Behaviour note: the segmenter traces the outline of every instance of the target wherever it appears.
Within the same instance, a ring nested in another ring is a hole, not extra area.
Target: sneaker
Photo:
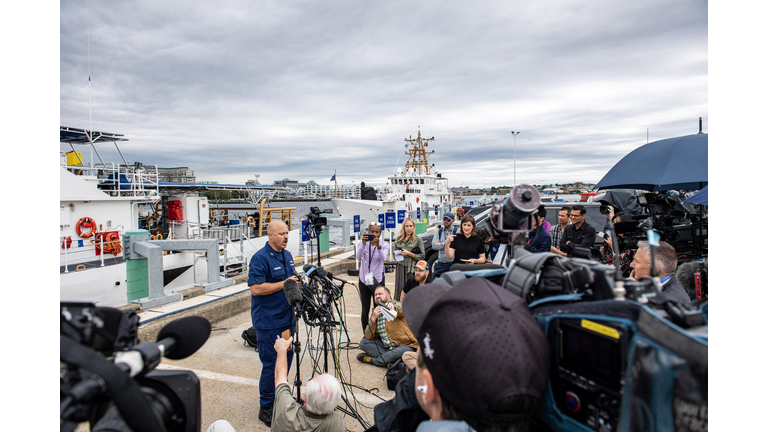
[[[258,417],[265,425],[271,428],[273,411],[273,406],[268,406],[270,407],[260,407]]]
[[[357,359],[361,362],[370,364],[372,363],[372,359],[370,356],[366,355],[367,354],[363,352],[358,354]]]

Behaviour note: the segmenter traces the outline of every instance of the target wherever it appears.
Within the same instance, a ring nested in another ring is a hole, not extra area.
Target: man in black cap
[[[419,346],[415,379],[417,401],[432,421],[420,423],[417,432],[428,432],[433,430],[520,431],[528,430],[530,417],[544,399],[549,377],[549,345],[546,337],[523,300],[484,278],[472,277],[454,287],[441,284],[428,284],[408,295],[404,302],[404,311],[407,322],[417,336]]]

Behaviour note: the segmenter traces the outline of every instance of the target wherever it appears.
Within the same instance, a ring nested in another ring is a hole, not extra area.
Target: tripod
[[[321,267],[320,252],[320,240],[319,236],[322,232],[322,225],[313,224],[310,221],[304,229],[304,233],[306,234],[309,239],[311,245],[313,239],[317,239],[317,265]],[[310,259],[308,262],[312,260]]]

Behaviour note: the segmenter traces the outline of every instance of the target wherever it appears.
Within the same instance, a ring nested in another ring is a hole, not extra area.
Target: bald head
[[[274,220],[269,223],[267,227],[268,241],[271,247],[276,251],[281,251],[287,247],[288,237],[288,229],[286,224],[279,220]]]

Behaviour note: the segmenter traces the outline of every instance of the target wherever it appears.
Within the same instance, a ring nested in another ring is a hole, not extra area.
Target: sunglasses
[[[381,226],[381,223],[379,222],[371,222],[370,225],[375,226]]]

